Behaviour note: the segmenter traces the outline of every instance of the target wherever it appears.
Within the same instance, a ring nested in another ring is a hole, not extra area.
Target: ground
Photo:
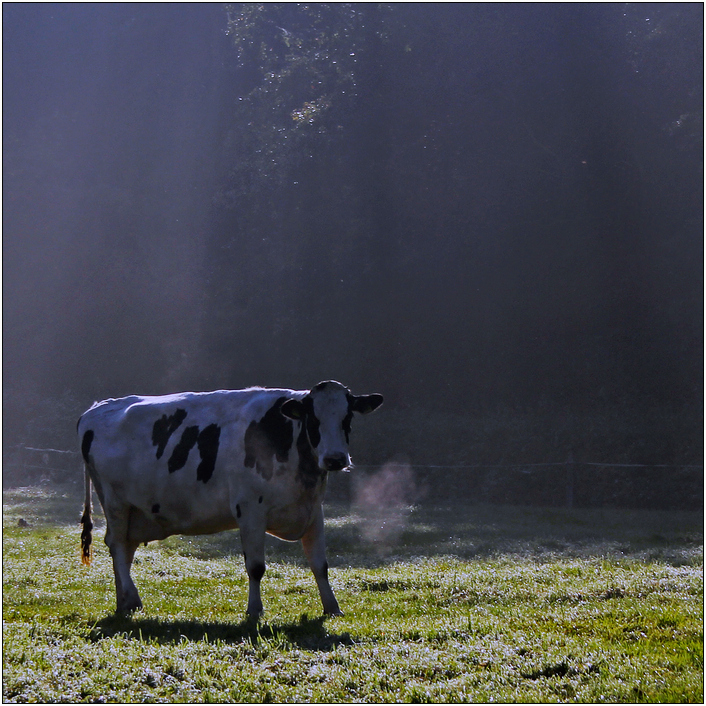
[[[703,513],[530,508],[457,504],[387,508],[386,517],[360,506],[327,506],[330,577],[345,616],[323,619],[317,591],[298,544],[268,541],[268,569],[263,581],[264,617],[259,621],[246,620],[247,584],[237,532],[194,538],[175,537],[139,549],[133,573],[146,608],[130,618],[115,618],[113,579],[98,512],[94,566],[82,567],[79,556],[81,489],[76,485],[55,488],[43,485],[4,492],[3,583],[3,696],[5,702],[238,702],[490,702],[584,702],[703,702]]]

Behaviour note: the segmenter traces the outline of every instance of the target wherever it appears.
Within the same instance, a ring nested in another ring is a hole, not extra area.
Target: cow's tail
[[[88,463],[85,464],[85,492],[84,511],[81,520],[82,528],[81,539],[81,560],[83,565],[90,566],[92,559],[92,533],[93,525],[91,516],[92,508],[92,485],[88,467]]]

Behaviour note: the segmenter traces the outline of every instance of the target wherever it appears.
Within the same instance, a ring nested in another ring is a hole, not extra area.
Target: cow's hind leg
[[[130,570],[137,544],[125,542],[123,543],[114,543],[110,548],[114,568],[116,587],[116,612],[125,614],[142,608],[142,603],[135,585],[130,575]]]
[[[116,589],[116,612],[123,614],[142,608],[142,604],[136,587],[130,575],[130,569],[138,543],[128,539],[129,512],[127,508],[119,512],[112,511],[109,516],[106,511],[107,527],[105,542],[109,548],[113,563]]]
[[[343,615],[332,590],[328,578],[328,567],[325,544],[323,511],[320,505],[316,512],[313,522],[301,539],[302,545],[317,583],[325,615]]]

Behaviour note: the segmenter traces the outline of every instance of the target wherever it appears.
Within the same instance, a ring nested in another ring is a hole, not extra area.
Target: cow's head
[[[284,416],[302,423],[321,470],[330,471],[343,470],[351,465],[351,460],[348,450],[348,445],[351,421],[354,413],[366,414],[375,410],[383,403],[383,397],[379,394],[355,396],[347,388],[336,381],[326,381],[318,384],[302,399],[289,399],[281,405],[281,412]]]

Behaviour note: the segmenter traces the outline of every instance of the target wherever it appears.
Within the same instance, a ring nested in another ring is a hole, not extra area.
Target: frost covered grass
[[[197,538],[173,538],[138,550],[134,574],[146,608],[130,618],[115,618],[112,570],[99,525],[93,567],[85,568],[79,562],[80,491],[25,488],[4,493],[3,583],[4,702],[467,702],[472,701],[703,702],[703,567],[701,514],[469,506],[406,507],[386,533],[384,516],[367,516],[364,508],[329,507],[327,526],[331,580],[346,616],[323,619],[313,578],[305,565],[299,545],[270,541],[262,594],[267,613],[260,622],[245,620],[247,584],[236,532]],[[379,522],[380,532],[373,536],[362,525]]]

